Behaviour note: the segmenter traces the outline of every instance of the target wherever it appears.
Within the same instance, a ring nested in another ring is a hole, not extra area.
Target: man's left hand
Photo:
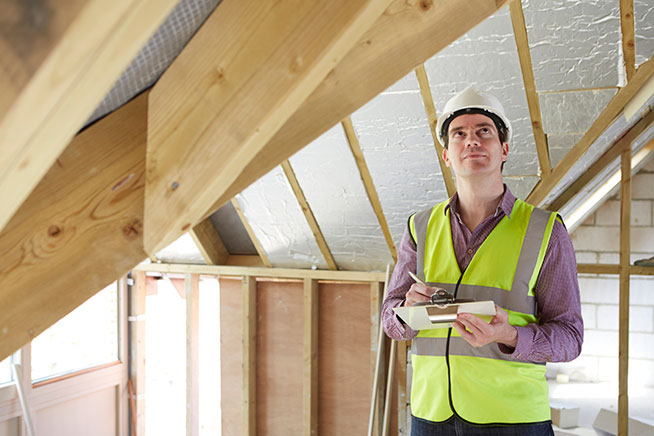
[[[462,313],[457,315],[457,321],[453,323],[453,326],[460,335],[463,338],[474,347],[480,347],[493,342],[501,343],[513,348],[515,348],[517,341],[517,330],[508,322],[508,312],[495,304],[496,312],[495,317],[488,323],[473,314],[467,313]]]

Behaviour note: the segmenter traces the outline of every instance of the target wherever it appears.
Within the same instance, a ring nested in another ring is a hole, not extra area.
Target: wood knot
[[[420,1],[420,7],[423,11],[427,11],[433,7],[433,1],[431,0],[424,0]]]
[[[56,225],[53,225],[48,228],[48,234],[49,236],[54,238],[60,235],[62,231],[60,227]]]
[[[126,238],[132,240],[138,238],[142,231],[142,224],[139,220],[135,220],[123,227],[123,233]]]
[[[185,224],[182,228],[182,231],[186,231],[190,228],[191,224],[189,223]]]
[[[215,78],[217,82],[224,82],[225,78],[225,73],[223,68],[222,67],[218,67],[215,71]]]

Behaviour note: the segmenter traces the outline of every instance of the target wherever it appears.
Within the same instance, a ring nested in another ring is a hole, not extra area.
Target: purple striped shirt
[[[498,344],[501,351],[517,359],[536,362],[562,362],[571,361],[579,355],[583,340],[583,326],[575,254],[568,232],[562,224],[557,220],[554,225],[539,277],[536,284],[535,294],[538,314],[540,319],[538,324],[529,324],[523,327],[516,326],[518,338],[515,349],[502,344]],[[405,296],[413,282],[407,271],[416,272],[416,247],[407,229],[403,235],[398,254],[398,261],[388,286],[388,293],[382,307],[383,326],[388,336],[397,340],[406,340],[414,338],[418,333],[407,326],[395,315],[392,308],[404,305]],[[516,199],[505,184],[505,193],[495,213],[484,220],[474,231],[470,231],[462,221],[458,212],[458,194],[452,197],[447,207],[451,208],[451,223],[453,243],[457,261],[462,271],[466,268],[483,242],[504,216],[510,217]]]

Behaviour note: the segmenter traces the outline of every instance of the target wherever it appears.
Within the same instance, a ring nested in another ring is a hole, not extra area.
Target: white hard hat
[[[437,133],[439,141],[442,145],[445,145],[444,136],[447,136],[447,130],[451,121],[457,116],[468,113],[480,113],[486,115],[494,121],[498,128],[498,132],[501,128],[505,128],[505,140],[507,143],[511,140],[512,128],[510,122],[506,116],[502,105],[496,97],[488,93],[480,91],[473,87],[469,87],[464,90],[453,97],[447,102],[444,108],[444,112],[439,118],[437,124]]]

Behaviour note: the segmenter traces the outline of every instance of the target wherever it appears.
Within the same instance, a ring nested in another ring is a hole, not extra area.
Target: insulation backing
[[[162,250],[156,253],[156,258],[162,262],[167,263],[205,264],[204,258],[188,233],[184,233],[182,236]]]
[[[654,5],[652,0],[634,0],[634,14],[636,65],[640,65],[654,55]]]
[[[228,202],[214,213],[210,216],[213,225],[227,250],[230,254],[245,255],[258,255],[257,251],[248,234],[241,220],[231,202]]]

